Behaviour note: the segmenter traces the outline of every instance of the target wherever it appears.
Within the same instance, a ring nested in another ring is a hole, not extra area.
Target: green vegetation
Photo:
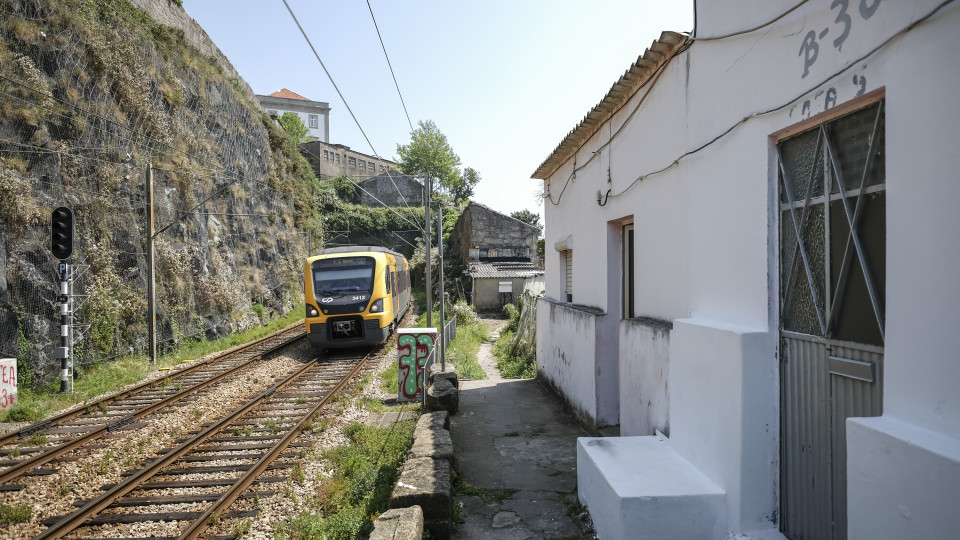
[[[387,509],[391,492],[403,463],[403,459],[410,446],[415,425],[415,421],[402,421],[387,429],[380,429],[358,423],[351,423],[344,428],[344,433],[350,441],[349,445],[328,449],[323,455],[335,472],[332,476],[323,480],[308,503],[309,507],[276,529],[275,539],[291,539],[321,538],[333,540],[346,540],[367,536],[372,529],[372,519]]]
[[[504,378],[535,378],[537,374],[535,351],[531,351],[517,343],[515,336],[519,326],[520,311],[514,304],[508,304],[503,307],[503,312],[508,318],[508,323],[501,331],[500,335],[493,347],[493,353],[498,359],[498,366]]]
[[[15,406],[0,414],[0,422],[40,421],[56,411],[138,382],[158,367],[168,367],[261,338],[302,319],[302,310],[294,310],[286,317],[271,321],[268,325],[253,328],[241,334],[235,334],[212,341],[182,341],[179,349],[168,354],[160,356],[155,367],[144,355],[122,357],[114,361],[101,363],[78,370],[73,394],[59,394],[59,381],[55,380],[38,390],[21,389]]]
[[[291,112],[285,112],[280,116],[279,121],[290,138],[297,144],[301,144],[309,141],[308,129],[304,124],[298,114]]]
[[[489,338],[486,327],[465,303],[459,303],[453,309],[451,315],[456,312],[458,320],[456,339],[451,342],[445,356],[447,361],[454,365],[460,377],[474,380],[487,378],[477,360],[477,355],[481,344]],[[426,327],[426,314],[421,314],[416,321],[416,327]],[[432,319],[435,327],[440,320],[439,312],[433,312]]]
[[[3,504],[5,505],[0,505],[0,525],[9,525],[29,522],[32,518],[33,514],[31,507],[25,504],[13,506]]]

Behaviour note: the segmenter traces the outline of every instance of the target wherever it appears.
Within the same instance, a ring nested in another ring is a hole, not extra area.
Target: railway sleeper
[[[115,514],[100,514],[84,522],[83,526],[90,526],[116,524],[131,524],[147,522],[193,521],[200,517],[204,512],[167,512],[165,513],[137,513]],[[248,510],[246,511],[228,511],[220,518],[225,519],[255,517],[259,514],[259,510]],[[55,516],[44,520],[42,524],[50,527],[70,516],[66,516]]]
[[[254,464],[237,465],[209,466],[185,467],[159,471],[153,476],[168,476],[225,472],[244,472],[252,468]],[[275,470],[288,469],[294,467],[295,463],[274,462],[267,466],[267,470]],[[120,476],[131,476],[140,471],[125,471]]]
[[[217,487],[231,486],[236,483],[236,479],[207,479],[209,480],[160,481],[148,482],[138,485],[136,489],[145,491],[150,490],[157,490],[177,488],[194,488]],[[289,478],[281,476],[275,476],[273,477],[260,477],[254,483],[254,485],[286,482]],[[110,490],[118,484],[105,484],[99,488],[103,491]]]
[[[126,497],[114,502],[110,507],[129,507],[174,504],[193,503],[215,501],[222,496],[221,492],[212,493],[185,495],[142,497]],[[244,494],[239,497],[241,499],[251,499],[271,497],[276,494],[276,490],[264,490]],[[72,505],[76,507],[84,507],[90,500],[78,500]]]

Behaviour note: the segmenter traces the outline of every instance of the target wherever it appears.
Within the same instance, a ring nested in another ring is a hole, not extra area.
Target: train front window
[[[313,264],[314,288],[318,295],[335,296],[357,292],[372,292],[375,266],[374,258],[366,257],[345,257],[341,258],[325,259],[317,261]]]

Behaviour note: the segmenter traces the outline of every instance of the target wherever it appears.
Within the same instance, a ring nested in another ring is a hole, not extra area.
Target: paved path
[[[492,378],[478,381],[461,381],[459,413],[451,417],[451,431],[457,462],[469,487],[466,494],[458,495],[456,504],[461,504],[467,518],[453,538],[462,540],[491,539],[553,539],[590,538],[581,534],[580,525],[572,516],[579,512],[576,494],[576,437],[589,435],[567,412],[558,398],[536,380],[504,380],[486,357],[479,361]]]

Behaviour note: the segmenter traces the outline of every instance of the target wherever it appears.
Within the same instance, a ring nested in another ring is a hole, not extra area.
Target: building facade
[[[268,95],[255,95],[262,106],[273,116],[281,116],[286,112],[292,112],[299,116],[308,130],[308,136],[315,140],[329,142],[329,116],[330,108],[328,102],[320,102],[310,100],[285,88]]]
[[[960,366],[951,336],[960,317],[960,251],[957,247],[960,153],[960,65],[950,58],[960,47],[960,6],[939,0],[834,2],[697,1],[694,36],[664,33],[534,173],[545,182],[546,294],[538,306],[538,371],[589,425],[620,427],[621,436],[578,440],[578,494],[593,516],[600,538],[953,538],[960,527],[960,391]]]
[[[300,145],[300,150],[310,163],[317,175],[321,178],[327,178],[341,176],[346,176],[359,179],[377,176],[391,170],[398,168],[395,162],[352,150],[347,146],[339,144],[331,144],[325,141],[312,141]]]

